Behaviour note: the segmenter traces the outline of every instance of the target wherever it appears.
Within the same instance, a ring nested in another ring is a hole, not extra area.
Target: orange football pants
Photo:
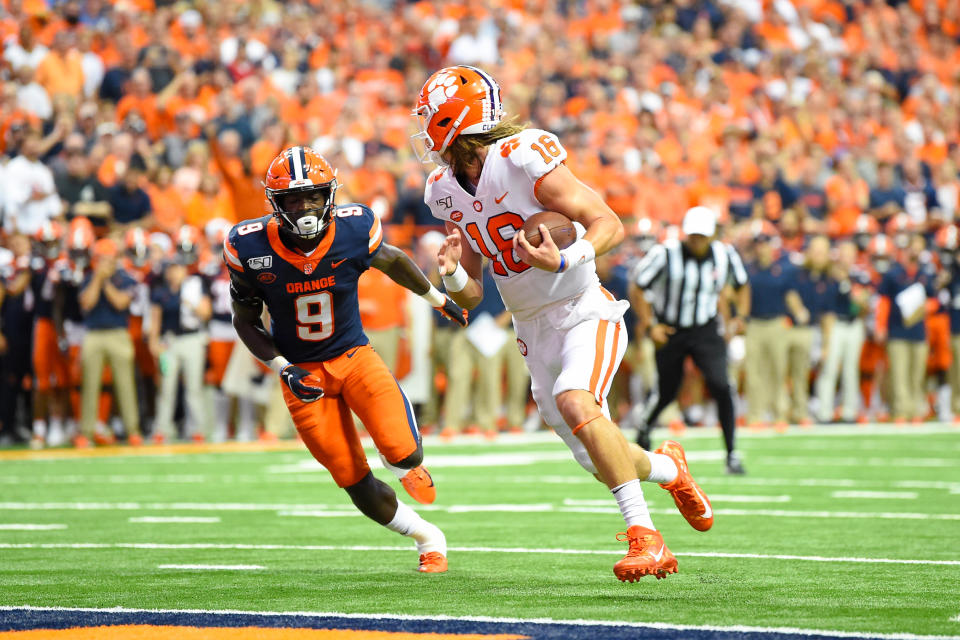
[[[284,398],[300,436],[314,457],[330,472],[338,486],[344,488],[354,485],[364,478],[370,470],[351,413],[355,412],[373,439],[378,450],[391,463],[400,462],[415,452],[420,442],[420,436],[411,406],[391,372],[370,345],[353,348],[331,360],[315,363],[296,363],[320,379],[325,396],[311,404],[299,401],[286,386],[282,385]]]
[[[926,316],[925,320],[929,350],[927,365],[928,372],[933,373],[945,371],[949,369],[952,359],[950,343],[950,322],[948,313],[939,313]]]
[[[228,341],[210,340],[208,344],[208,366],[205,376],[206,383],[213,386],[220,387],[222,383],[235,343],[234,341]]]
[[[154,379],[157,375],[158,371],[157,363],[149,349],[146,337],[143,331],[143,317],[130,315],[128,323],[128,330],[134,345],[134,352],[135,364],[144,378]]]
[[[54,388],[67,388],[71,382],[69,362],[68,356],[60,351],[57,337],[53,322],[50,318],[41,317],[37,319],[35,326],[33,350],[33,362],[37,391],[46,392]]]

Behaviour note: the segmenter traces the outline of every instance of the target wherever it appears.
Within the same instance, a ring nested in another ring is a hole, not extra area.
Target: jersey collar
[[[333,243],[336,229],[336,218],[331,220],[321,241],[313,253],[308,257],[300,252],[289,249],[281,240],[279,234],[279,222],[274,216],[267,224],[267,235],[271,248],[276,252],[278,256],[304,273],[309,275],[315,271],[321,259],[326,255]]]

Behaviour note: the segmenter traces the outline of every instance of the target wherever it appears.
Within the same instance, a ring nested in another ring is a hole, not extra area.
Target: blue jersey
[[[272,215],[242,222],[231,229],[224,245],[224,258],[233,273],[266,304],[271,317],[271,332],[275,345],[282,356],[295,363],[320,362],[332,359],[354,347],[368,344],[359,315],[357,284],[360,275],[368,269],[382,242],[382,231],[378,217],[365,205],[351,204],[336,207],[320,244],[309,256],[286,247],[281,240],[278,220]]]

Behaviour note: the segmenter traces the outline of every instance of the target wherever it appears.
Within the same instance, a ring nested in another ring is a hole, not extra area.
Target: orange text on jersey
[[[288,293],[304,293],[332,287],[335,283],[334,276],[327,277],[305,282],[299,282],[289,283],[285,286]]]

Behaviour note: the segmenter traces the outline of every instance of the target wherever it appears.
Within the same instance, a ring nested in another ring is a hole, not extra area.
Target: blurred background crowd
[[[686,208],[702,204],[718,213],[722,238],[738,247],[750,266],[755,302],[744,334],[730,325],[731,377],[745,393],[744,420],[757,426],[809,421],[950,419],[960,408],[960,296],[952,295],[960,185],[960,3],[949,0],[686,0],[655,2],[505,0],[445,2],[73,0],[0,0],[0,296],[0,421],[5,441],[31,439],[35,445],[128,439],[285,437],[290,429],[273,379],[235,343],[218,245],[230,224],[268,212],[261,182],[270,160],[288,144],[309,144],[339,169],[339,201],[368,203],[382,219],[388,241],[409,250],[431,274],[439,230],[422,200],[426,172],[410,152],[411,104],[430,72],[452,62],[481,66],[499,80],[508,113],[558,134],[569,152],[568,166],[623,218],[630,236],[618,252],[597,262],[601,277],[612,291],[626,298],[629,268],[655,241],[672,236]],[[491,285],[478,331],[459,335],[372,271],[360,288],[365,328],[417,405],[422,425],[451,431],[538,428],[529,416],[526,381],[503,309]],[[637,334],[616,383],[614,409],[626,424],[654,384],[651,344]],[[688,376],[678,409],[666,418],[676,425],[713,421],[696,376]],[[768,325],[789,339],[769,339]]]

